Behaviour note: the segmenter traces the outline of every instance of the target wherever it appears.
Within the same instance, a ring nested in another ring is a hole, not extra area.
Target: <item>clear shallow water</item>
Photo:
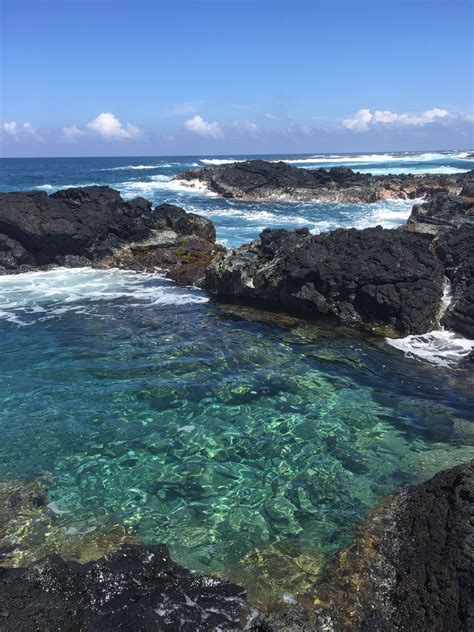
[[[194,569],[232,574],[247,567],[252,550],[272,561],[276,546],[291,548],[293,559],[313,559],[320,565],[349,540],[351,529],[374,504],[406,483],[427,478],[441,469],[474,458],[474,419],[471,375],[466,371],[431,366],[407,357],[381,340],[369,340],[342,329],[304,325],[289,330],[240,318],[195,289],[178,288],[158,275],[140,275],[125,271],[61,270],[0,278],[0,479],[32,479],[49,472],[49,500],[58,511],[57,528],[80,540],[77,531],[123,523],[142,542],[167,542],[177,560]],[[218,217],[219,236],[232,242],[256,236],[260,227],[282,223],[301,225],[326,221],[336,225],[371,222],[376,212],[405,213],[392,203],[381,211],[362,205],[276,205],[232,204],[198,192],[158,189],[151,197],[157,201],[176,201],[186,208]],[[130,171],[141,174],[136,182],[151,182],[142,176],[156,169],[131,169],[127,166],[155,165],[159,159],[126,158],[73,161],[11,161],[4,189],[40,187],[42,177],[56,187],[100,180],[118,187],[129,187]],[[295,589],[287,566],[280,590]],[[255,219],[257,213],[275,213]]]

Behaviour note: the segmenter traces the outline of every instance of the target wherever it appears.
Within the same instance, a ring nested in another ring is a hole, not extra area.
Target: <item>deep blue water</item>
[[[351,529],[380,500],[405,484],[427,478],[443,468],[474,458],[474,412],[471,373],[410,358],[380,339],[368,339],[340,328],[302,324],[292,330],[244,319],[195,288],[178,288],[158,275],[111,271],[61,269],[0,278],[0,481],[46,479],[56,521],[49,532],[37,534],[38,555],[72,540],[80,548],[85,528],[98,534],[120,524],[141,542],[167,542],[177,560],[195,569],[229,573],[249,583],[255,580],[255,550],[272,570],[280,593],[299,590],[287,558],[282,570],[281,548],[300,565],[319,566],[350,539]],[[142,195],[156,202],[173,202],[210,217],[217,225],[219,239],[232,246],[253,238],[266,226],[309,226],[317,232],[338,226],[397,225],[409,214],[411,203],[397,201],[371,205],[242,203],[222,200],[203,191],[190,192],[168,179],[181,169],[207,163],[201,158],[14,159],[1,161],[1,190],[41,188],[48,191],[72,185],[109,184],[128,196]],[[469,169],[471,163],[456,153],[337,159],[336,163],[376,171]],[[301,166],[326,166],[320,156]],[[20,524],[11,541],[26,537]]]

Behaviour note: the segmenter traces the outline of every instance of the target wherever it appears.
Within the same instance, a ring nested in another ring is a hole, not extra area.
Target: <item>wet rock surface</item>
[[[428,203],[420,204],[415,204],[405,227],[406,230],[411,230],[415,232],[436,235],[440,232],[446,231],[466,225],[474,225],[474,198],[464,196],[474,185],[468,184],[462,189],[462,195],[454,195],[443,193],[435,195]],[[474,190],[472,194],[474,197]]]
[[[400,333],[422,333],[434,324],[442,294],[443,268],[429,249],[429,243],[424,237],[396,230],[386,230],[378,227],[363,230],[343,229],[315,236],[304,229],[292,232],[266,229],[262,234],[260,241],[216,257],[207,270],[205,285],[212,293],[262,302],[266,305],[330,319],[346,325],[357,325],[365,322],[390,326]]]
[[[94,265],[101,267],[120,267],[140,271],[151,270],[157,267],[166,269],[174,279],[185,284],[197,282],[203,275],[205,267],[213,257],[215,249],[215,228],[209,220],[172,205],[163,205],[153,208],[150,202],[142,198],[124,201],[118,192],[105,185],[61,190],[49,196],[44,191],[0,193],[0,273],[22,272],[52,265],[75,267]]]
[[[474,625],[474,460],[466,464],[441,472],[426,482],[406,488],[380,505],[359,528],[352,543],[339,554],[322,576],[316,558],[308,557],[307,561],[291,557],[291,551],[277,545],[278,565],[284,573],[289,561],[300,566],[307,593],[297,604],[290,602],[274,611],[259,615],[247,602],[245,592],[236,584],[213,577],[207,577],[188,571],[172,561],[165,546],[123,545],[107,556],[89,563],[66,562],[59,555],[52,555],[23,568],[0,568],[0,618],[2,632],[25,632],[41,630],[57,630],[74,632],[141,631],[202,631],[250,629],[254,632],[303,632],[314,631],[357,632],[376,630],[380,632],[470,632]],[[42,506],[46,500],[41,489],[34,485],[8,496],[8,504]],[[272,576],[265,573],[274,563],[268,555],[253,552],[258,581],[266,581],[271,591]],[[307,579],[313,575],[313,586]]]
[[[176,180],[186,181],[191,184],[196,181],[204,182],[210,190],[224,197],[246,200],[274,200],[279,198],[301,200],[313,200],[341,202],[372,202],[393,198],[415,198],[442,192],[459,193],[465,180],[470,178],[468,174],[441,175],[400,175],[376,176],[356,172],[348,168],[337,167],[328,169],[305,169],[292,166],[284,162],[270,162],[262,160],[252,160],[218,166],[209,166],[184,172],[175,176]]]
[[[165,546],[124,545],[110,556],[82,565],[75,562],[65,562],[60,556],[52,555],[26,568],[0,569],[0,629],[4,632],[26,632],[56,630],[63,632],[103,632],[120,630],[132,632],[171,631],[196,632],[212,630],[241,630],[252,615],[245,603],[245,593],[239,586],[218,578],[201,576],[185,569],[172,561]]]
[[[469,632],[474,626],[474,460],[467,464],[443,471],[425,483],[409,487],[387,501],[373,513],[350,547],[341,553],[331,569],[326,587],[319,592],[318,618],[331,621],[335,630],[376,630],[380,632],[404,631],[439,632]]]

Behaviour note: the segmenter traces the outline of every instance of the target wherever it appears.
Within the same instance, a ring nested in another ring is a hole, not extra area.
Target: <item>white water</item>
[[[22,325],[30,324],[36,320],[48,320],[67,312],[85,314],[95,314],[98,304],[124,298],[129,299],[131,305],[155,306],[160,305],[178,305],[207,302],[207,298],[203,292],[192,288],[179,288],[158,273],[138,273],[116,269],[110,270],[98,270],[90,268],[57,268],[46,272],[33,272],[16,275],[0,276],[0,292],[2,299],[0,306],[0,318],[12,322]]]
[[[474,349],[474,340],[469,340],[454,332],[447,330],[440,326],[439,328],[422,335],[411,335],[398,339],[385,338],[388,344],[404,353],[405,357],[425,361],[440,367],[454,367]],[[439,317],[440,322],[452,302],[451,287],[448,279],[446,279]]]
[[[474,349],[474,341],[466,339],[459,335],[447,330],[442,329],[435,330],[423,335],[412,335],[399,339],[386,339],[391,346],[403,352],[406,357],[425,361],[441,367],[451,367],[455,366]]]

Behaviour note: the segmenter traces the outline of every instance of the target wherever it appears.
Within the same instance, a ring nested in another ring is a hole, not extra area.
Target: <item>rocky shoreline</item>
[[[235,250],[225,250],[215,242],[215,228],[209,220],[171,205],[153,206],[141,197],[127,202],[108,186],[62,190],[50,196],[37,192],[0,194],[0,274],[9,274],[48,269],[54,266],[111,268],[116,267],[141,271],[164,269],[176,282],[201,285],[217,297],[344,324],[367,327],[396,335],[421,334],[441,324],[474,340],[474,195],[473,172],[461,176],[399,177],[397,186],[370,176],[364,185],[342,170],[330,175],[343,198],[356,195],[356,187],[364,200],[390,193],[412,197],[429,194],[427,204],[415,205],[407,223],[398,229],[342,229],[315,236],[306,231],[264,230],[260,239]],[[283,612],[258,615],[246,600],[243,588],[219,578],[197,575],[172,562],[165,546],[146,546],[130,543],[126,533],[117,538],[118,546],[96,561],[66,561],[56,554],[29,565],[26,558],[13,569],[7,561],[13,552],[0,546],[0,629],[13,632],[54,629],[95,632],[110,630],[251,630],[255,632],[351,631],[356,630],[441,632],[447,630],[466,632],[474,628],[474,591],[472,567],[474,556],[474,462],[442,472],[429,481],[405,489],[383,503],[361,527],[352,544],[340,554],[327,571],[325,581],[308,594],[304,607],[289,607]],[[0,508],[22,508],[18,515],[30,517],[47,502],[44,494],[33,487],[24,497],[18,490],[6,493]]]
[[[132,632],[166,631],[192,631],[313,632],[336,631],[419,632],[469,632],[474,627],[474,461],[439,473],[427,482],[405,488],[374,510],[365,524],[360,526],[351,545],[339,553],[327,571],[323,582],[318,582],[301,601],[305,606],[288,605],[279,612],[260,614],[247,602],[244,589],[235,584],[216,577],[207,577],[188,571],[172,561],[165,545],[148,546],[127,543],[99,560],[81,564],[52,554],[26,567],[7,568],[0,565],[0,628],[6,632],[32,632],[40,629],[76,632],[101,632],[118,629]],[[34,492],[26,500],[34,504],[40,498]],[[13,494],[9,499],[15,503],[18,494]]]
[[[356,172],[348,168],[335,167],[328,169],[306,169],[295,167],[284,162],[270,162],[262,160],[252,160],[216,166],[209,166],[182,172],[173,178],[193,186],[199,182],[205,184],[209,190],[223,197],[251,201],[272,201],[285,200],[360,203],[368,203],[397,198],[411,199],[431,196],[439,192],[459,193],[465,181],[471,179],[473,172],[449,175],[419,174],[377,176]]]
[[[394,335],[422,334],[442,325],[474,340],[474,205],[473,184],[467,181],[458,196],[443,193],[435,194],[427,204],[415,205],[407,224],[397,229],[370,228],[362,230],[342,229],[313,236],[306,228],[293,231],[265,229],[260,239],[237,249],[220,253],[207,268],[204,286],[214,295],[231,297],[239,301],[259,304],[316,318],[324,318],[340,324],[385,328],[386,333]]]
[[[197,283],[204,275],[205,267],[222,248],[216,244],[215,228],[210,220],[169,204],[163,204],[153,208],[150,202],[142,198],[124,201],[118,192],[106,186],[90,186],[61,190],[49,196],[43,191],[0,193],[0,274],[20,273],[57,266],[75,267],[92,266],[99,268],[120,268],[146,272],[158,268],[166,270],[169,278],[184,284]]]

